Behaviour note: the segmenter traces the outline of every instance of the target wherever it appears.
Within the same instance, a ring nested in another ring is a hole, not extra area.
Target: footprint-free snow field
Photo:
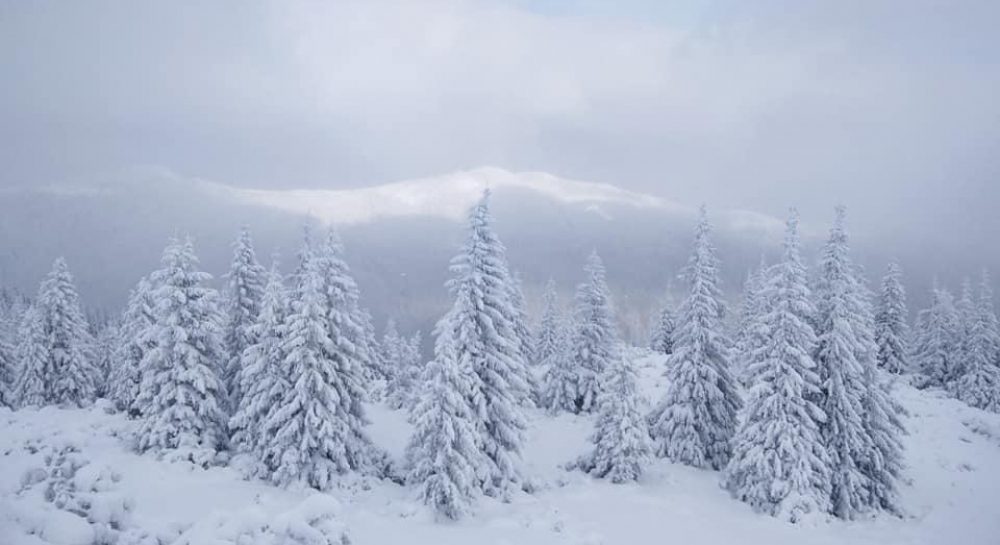
[[[894,392],[907,410],[906,482],[902,490],[905,518],[881,516],[849,522],[830,518],[816,518],[794,525],[755,512],[719,487],[719,474],[657,460],[638,483],[615,485],[562,467],[587,450],[592,418],[531,412],[530,439],[524,453],[524,467],[536,489],[532,494],[520,494],[507,503],[481,497],[474,515],[459,522],[439,522],[415,497],[415,490],[389,481],[352,478],[328,493],[283,489],[240,477],[238,457],[229,467],[200,468],[186,463],[165,463],[128,449],[133,423],[101,401],[89,409],[0,410],[0,545],[178,544],[203,545],[227,544],[254,545],[349,543],[357,544],[432,543],[436,545],[499,544],[633,545],[679,543],[688,545],[744,543],[791,544],[929,544],[995,545],[1000,542],[1000,415],[974,410],[936,390],[919,391],[900,382]],[[411,430],[404,414],[376,404],[369,407],[371,437],[399,462]],[[640,358],[645,397],[655,400],[662,386],[662,357]]]

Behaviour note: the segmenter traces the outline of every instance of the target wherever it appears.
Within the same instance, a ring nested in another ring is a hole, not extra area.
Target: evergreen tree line
[[[811,512],[850,518],[878,511],[897,512],[902,460],[903,411],[892,397],[887,375],[919,370],[920,386],[942,386],[973,406],[1000,411],[1000,339],[987,277],[975,298],[967,282],[959,302],[937,286],[931,308],[921,312],[911,336],[899,268],[891,265],[876,301],[851,258],[841,208],[812,276],[800,257],[797,215],[790,215],[781,260],[749,274],[735,330],[730,336],[708,216],[702,208],[691,256],[680,277],[688,291],[677,308],[667,304],[656,322],[649,347],[665,356],[666,392],[649,411],[638,393],[638,372],[619,339],[604,265],[595,251],[589,257],[569,315],[562,312],[555,283],[547,283],[538,330],[530,332],[521,285],[494,230],[488,193],[470,210],[465,243],[450,265],[452,305],[433,329],[434,355],[426,364],[420,358],[421,333],[405,338],[390,320],[380,343],[344,257],[344,248],[334,231],[315,243],[307,230],[293,274],[283,277],[276,262],[268,271],[258,263],[248,230],[240,233],[222,294],[209,287],[190,240],[172,240],[163,253],[161,268],[138,281],[121,316],[99,327],[87,323],[65,261],[57,260],[34,301],[5,296],[0,345],[0,403],[13,406],[82,406],[101,396],[137,420],[136,450],[208,466],[236,455],[248,476],[283,485],[297,483],[328,490],[340,475],[357,474],[404,479],[444,518],[468,515],[479,494],[506,499],[519,490],[532,490],[521,469],[529,409],[596,415],[592,450],[567,466],[616,482],[636,481],[654,457],[718,471],[731,495],[764,512],[795,522]],[[407,412],[414,429],[402,468],[395,468],[366,434],[365,402],[378,401]]]
[[[772,266],[763,264],[748,274],[741,308],[730,339],[724,322],[726,311],[719,288],[718,263],[704,210],[698,225],[691,259],[680,276],[690,291],[676,310],[668,303],[654,324],[649,348],[666,356],[666,393],[649,414],[640,414],[635,370],[620,356],[600,260],[593,255],[588,265],[590,281],[579,288],[573,320],[561,317],[552,284],[546,289],[536,351],[543,368],[540,401],[550,412],[597,412],[593,452],[570,465],[617,482],[637,479],[652,456],[722,472],[723,485],[736,497],[763,512],[795,522],[810,513],[827,513],[848,519],[879,511],[898,514],[898,488],[903,468],[902,443],[904,411],[891,395],[892,374],[911,373],[918,385],[944,386],[971,405],[996,412],[1000,391],[997,322],[988,280],[984,275],[978,300],[974,301],[967,282],[962,302],[951,312],[947,293],[936,287],[934,305],[919,316],[915,335],[908,334],[906,301],[898,265],[890,265],[877,297],[870,292],[859,267],[851,261],[843,209],[839,209],[817,268],[810,274],[801,258],[797,214],[790,215],[781,260]]]

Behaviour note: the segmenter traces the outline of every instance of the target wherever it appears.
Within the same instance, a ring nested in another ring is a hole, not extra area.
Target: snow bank
[[[531,414],[524,468],[538,491],[515,496],[509,504],[481,497],[474,516],[457,523],[439,524],[408,488],[389,482],[348,483],[329,494],[280,489],[261,482],[245,481],[234,468],[201,468],[188,463],[170,463],[129,451],[133,423],[99,408],[68,410],[49,408],[12,412],[0,409],[0,544],[5,545],[185,545],[257,545],[341,543],[368,544],[401,543],[445,545],[494,544],[541,545],[639,545],[678,542],[687,545],[745,543],[791,544],[920,545],[997,545],[1000,527],[1000,416],[973,409],[934,389],[920,390],[900,383],[896,393],[910,414],[906,442],[907,483],[902,490],[905,518],[886,516],[851,522],[823,518],[794,526],[756,513],[719,487],[719,474],[656,461],[636,484],[613,485],[562,467],[586,451],[593,422],[589,416]],[[410,427],[402,413],[372,406],[372,437],[399,461]],[[636,356],[645,398],[656,401],[662,391],[663,358]]]

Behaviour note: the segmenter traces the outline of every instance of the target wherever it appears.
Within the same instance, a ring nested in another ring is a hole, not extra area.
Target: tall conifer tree
[[[450,313],[444,317],[436,329],[435,356],[422,371],[420,393],[414,409],[414,431],[407,448],[408,473],[407,481],[420,487],[420,495],[424,502],[435,509],[439,516],[450,519],[457,519],[467,514],[477,493],[482,475],[489,472],[488,459],[480,449],[480,441],[475,408],[470,404],[477,379],[468,358],[459,358],[451,334],[455,330]]]
[[[550,279],[546,285],[543,297],[543,309],[538,331],[535,336],[534,356],[536,364],[548,364],[558,348],[561,322],[561,318],[556,287],[554,280]]]
[[[866,431],[864,423],[865,369],[859,357],[863,351],[861,312],[863,304],[854,279],[854,270],[848,254],[848,238],[844,227],[845,209],[838,206],[835,222],[823,251],[816,291],[817,305],[817,328],[818,341],[814,355],[819,367],[822,389],[820,405],[827,417],[821,429],[831,457],[832,510],[838,517],[851,519],[869,508],[866,497],[870,483],[861,466],[873,448],[872,439]]]
[[[154,451],[174,459],[183,459],[204,465],[211,463],[217,451],[224,447],[226,442],[225,389],[219,375],[219,364],[225,353],[222,346],[221,317],[217,292],[205,286],[212,276],[197,270],[198,261],[190,238],[184,242],[173,240],[165,250],[162,258],[163,268],[153,273],[150,280],[156,287],[152,293],[154,322],[145,333],[155,346],[143,354],[141,365],[141,387],[135,403],[142,417],[136,442],[140,451]]]
[[[19,328],[19,341],[14,355],[18,363],[18,372],[14,385],[12,397],[18,407],[25,407],[29,406],[38,407],[45,405],[48,401],[47,378],[50,359],[43,318],[35,306],[31,304],[22,316],[22,322]]]
[[[702,206],[697,227],[693,253],[683,276],[691,290],[680,308],[672,355],[669,359],[666,375],[668,383],[665,396],[650,416],[650,429],[658,456],[697,467],[720,469],[727,464],[730,454],[730,442],[737,424],[737,413],[741,404],[735,380],[730,370],[729,343],[722,324],[725,313],[719,282],[718,260],[710,238],[711,230],[706,211]]]
[[[40,286],[36,307],[43,321],[46,349],[49,359],[46,369],[46,396],[50,403],[79,406],[93,399],[96,389],[95,378],[97,374],[93,359],[92,347],[93,341],[87,329],[87,323],[81,308],[77,291],[65,260],[60,258],[55,261],[52,270]]]
[[[252,332],[262,303],[266,273],[265,269],[258,263],[248,227],[243,227],[237,240],[234,244],[234,253],[229,272],[226,279],[225,302],[226,309],[224,338],[227,360],[224,370],[223,378],[229,394],[229,404],[234,410],[240,404],[242,393],[239,375],[244,351],[255,342]]]
[[[576,387],[577,393],[576,412],[592,412],[597,409],[600,392],[600,379],[609,365],[619,356],[617,345],[619,341],[609,294],[603,262],[595,250],[588,258],[585,270],[587,281],[579,286],[576,295],[575,325],[576,331],[571,346],[576,366]]]
[[[893,374],[899,374],[909,370],[908,351],[906,343],[909,337],[907,318],[906,296],[901,280],[901,271],[897,263],[890,263],[883,279],[877,308],[875,327],[875,336],[878,347],[877,359],[879,367]]]
[[[286,336],[286,319],[289,308],[282,277],[276,265],[272,265],[264,291],[260,308],[254,323],[247,332],[247,338],[253,341],[242,353],[242,359],[237,377],[239,390],[243,393],[229,424],[232,435],[231,443],[234,449],[251,454],[256,461],[250,472],[255,476],[266,476],[269,470],[275,468],[277,461],[268,459],[265,449],[267,438],[273,436],[274,430],[267,427],[268,417],[283,395],[290,387],[285,366],[285,354],[283,347]]]
[[[479,433],[479,446],[489,460],[489,472],[481,478],[483,490],[490,495],[506,497],[514,484],[521,480],[520,455],[525,439],[526,421],[521,407],[530,403],[531,389],[528,369],[520,350],[520,342],[511,319],[513,315],[509,284],[510,280],[504,247],[493,230],[493,220],[489,210],[489,191],[470,212],[467,239],[460,253],[452,260],[451,269],[453,276],[447,285],[455,299],[446,325],[451,330],[438,334],[448,336],[454,343],[455,356],[463,366],[468,365],[474,373],[470,402],[473,407]]]
[[[127,305],[122,317],[120,331],[114,356],[114,365],[111,373],[109,397],[120,410],[127,411],[131,416],[139,415],[139,408],[136,403],[141,385],[141,363],[144,357],[155,345],[155,338],[149,331],[155,321],[154,310],[153,287],[149,279],[144,277],[137,284],[130,294]]]
[[[751,327],[763,333],[746,336],[743,348],[746,352],[748,395],[744,417],[733,442],[733,454],[724,474],[724,484],[736,498],[749,504],[758,510],[795,523],[807,514],[827,512],[830,502],[830,460],[820,430],[825,414],[814,401],[820,394],[820,380],[813,356],[816,340],[810,321],[815,312],[799,252],[798,218],[794,210],[787,224],[782,261],[760,277],[754,289],[756,298]]]

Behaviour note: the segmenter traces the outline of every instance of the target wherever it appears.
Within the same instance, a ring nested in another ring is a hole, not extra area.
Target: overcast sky
[[[990,235],[1000,232],[1000,45],[1000,2],[993,0],[826,1],[540,1],[260,2],[36,2],[0,1],[0,183],[6,186],[65,183],[138,165],[156,165],[184,175],[253,188],[362,186],[486,165],[610,183],[683,202],[752,209],[782,216],[788,205],[798,205],[806,217],[830,218],[832,202],[848,203],[856,228],[872,233],[907,233],[910,241],[967,238],[969,247],[995,253]]]

